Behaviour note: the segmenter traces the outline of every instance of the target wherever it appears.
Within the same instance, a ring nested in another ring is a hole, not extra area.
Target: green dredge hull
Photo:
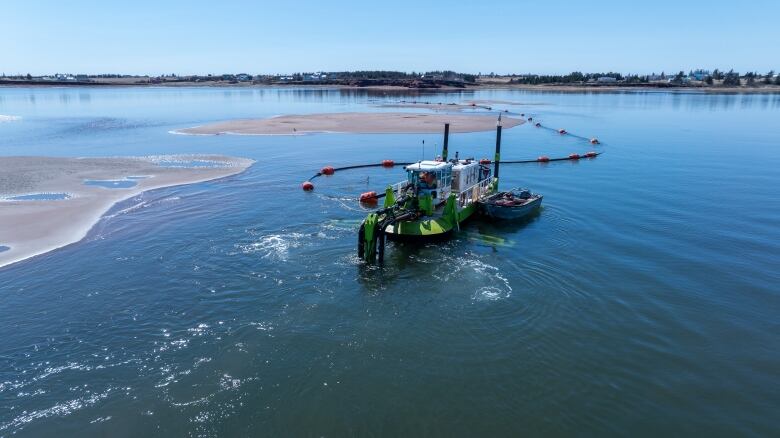
[[[421,242],[443,240],[460,230],[460,225],[478,213],[478,200],[487,194],[495,191],[496,180],[486,179],[470,187],[468,192],[450,193],[444,202],[437,206],[433,204],[434,197],[429,194],[410,196],[406,193],[396,201],[395,192],[391,186],[387,188],[385,194],[384,207],[369,214],[361,224],[358,233],[358,256],[368,262],[383,261],[386,240]]]
[[[390,240],[395,241],[432,241],[445,240],[450,237],[459,227],[462,224],[472,217],[477,210],[476,204],[470,204],[457,213],[457,221],[451,219],[453,218],[443,216],[398,222],[387,226],[384,231],[385,236]]]

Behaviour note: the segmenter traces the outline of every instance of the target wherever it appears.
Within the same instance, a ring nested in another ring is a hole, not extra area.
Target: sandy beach
[[[496,115],[425,114],[405,113],[324,113],[326,114],[288,115],[264,119],[243,119],[220,122],[174,131],[183,134],[206,135],[233,134],[246,135],[291,135],[313,133],[434,133],[441,132],[445,123],[450,123],[451,132],[460,133],[494,130],[496,122]],[[525,123],[520,119],[506,117],[502,119],[504,128],[510,128]]]
[[[79,241],[84,238],[93,225],[116,203],[148,190],[217,179],[239,173],[251,166],[253,160],[215,155],[178,155],[172,156],[104,158],[5,157],[0,157],[0,247],[8,247],[0,253],[0,267],[8,265]],[[126,188],[107,188],[83,183],[88,180],[111,181],[136,185]],[[13,200],[18,196],[42,196],[52,197],[56,195],[66,198],[53,200]],[[194,160],[197,166],[209,165],[202,167],[191,167]]]

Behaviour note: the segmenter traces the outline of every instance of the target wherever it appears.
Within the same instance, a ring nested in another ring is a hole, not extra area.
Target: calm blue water
[[[219,153],[253,158],[258,162],[245,173],[224,180],[148,192],[116,206],[81,243],[0,270],[0,436],[181,436],[186,435],[345,436],[644,435],[777,436],[780,429],[776,414],[780,403],[780,272],[780,147],[780,95],[714,95],[673,93],[569,94],[514,91],[489,91],[431,95],[432,100],[496,99],[523,102],[521,106],[498,105],[584,137],[597,136],[604,144],[595,148],[582,140],[526,125],[504,131],[503,158],[508,160],[600,150],[605,154],[590,161],[502,166],[502,186],[525,186],[546,196],[542,213],[524,225],[472,223],[455,239],[442,245],[390,247],[384,268],[362,266],[355,257],[356,229],[365,212],[353,200],[357,194],[402,179],[401,168],[347,172],[317,179],[315,192],[303,193],[298,185],[323,166],[413,160],[433,156],[442,135],[320,135],[276,137],[170,135],[170,130],[218,120],[295,113],[382,110],[371,105],[412,96],[335,90],[100,88],[44,89],[0,88],[0,114],[22,117],[0,125],[0,155],[84,156]],[[477,157],[492,156],[493,132],[452,135],[450,150]]]

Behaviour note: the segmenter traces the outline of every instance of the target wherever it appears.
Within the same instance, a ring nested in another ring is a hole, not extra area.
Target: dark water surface
[[[183,136],[168,131],[216,120],[294,113],[382,110],[371,105],[411,97],[336,90],[279,89],[0,88],[0,114],[22,118],[0,124],[0,154],[76,156],[219,153],[250,157],[258,162],[245,173],[222,180],[149,192],[117,205],[80,243],[0,270],[0,436],[175,436],[196,435],[323,436],[658,435],[778,436],[780,397],[780,199],[780,95],[716,95],[671,93],[581,94],[491,91],[428,95],[431,101],[497,99],[524,103],[493,107],[530,114],[547,125],[604,141],[600,158],[584,161],[502,167],[502,186],[525,186],[546,196],[543,211],[524,225],[472,222],[454,239],[441,245],[390,247],[384,268],[362,266],[355,256],[356,228],[365,214],[353,196],[402,179],[402,169],[372,169],[319,178],[314,193],[303,193],[298,185],[322,166],[422,158],[422,138],[429,158],[442,135]],[[504,131],[504,160],[563,155],[594,149],[580,139],[525,125]],[[493,132],[452,135],[450,150],[479,157],[492,155]]]

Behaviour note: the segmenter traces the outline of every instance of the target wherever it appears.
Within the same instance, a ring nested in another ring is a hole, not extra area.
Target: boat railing
[[[489,191],[492,181],[489,177],[472,185],[458,192],[458,207],[461,209],[478,200]]]
[[[408,183],[408,181],[404,180],[392,185],[391,186],[391,187],[393,191],[396,198],[397,199],[400,195],[401,191]]]

